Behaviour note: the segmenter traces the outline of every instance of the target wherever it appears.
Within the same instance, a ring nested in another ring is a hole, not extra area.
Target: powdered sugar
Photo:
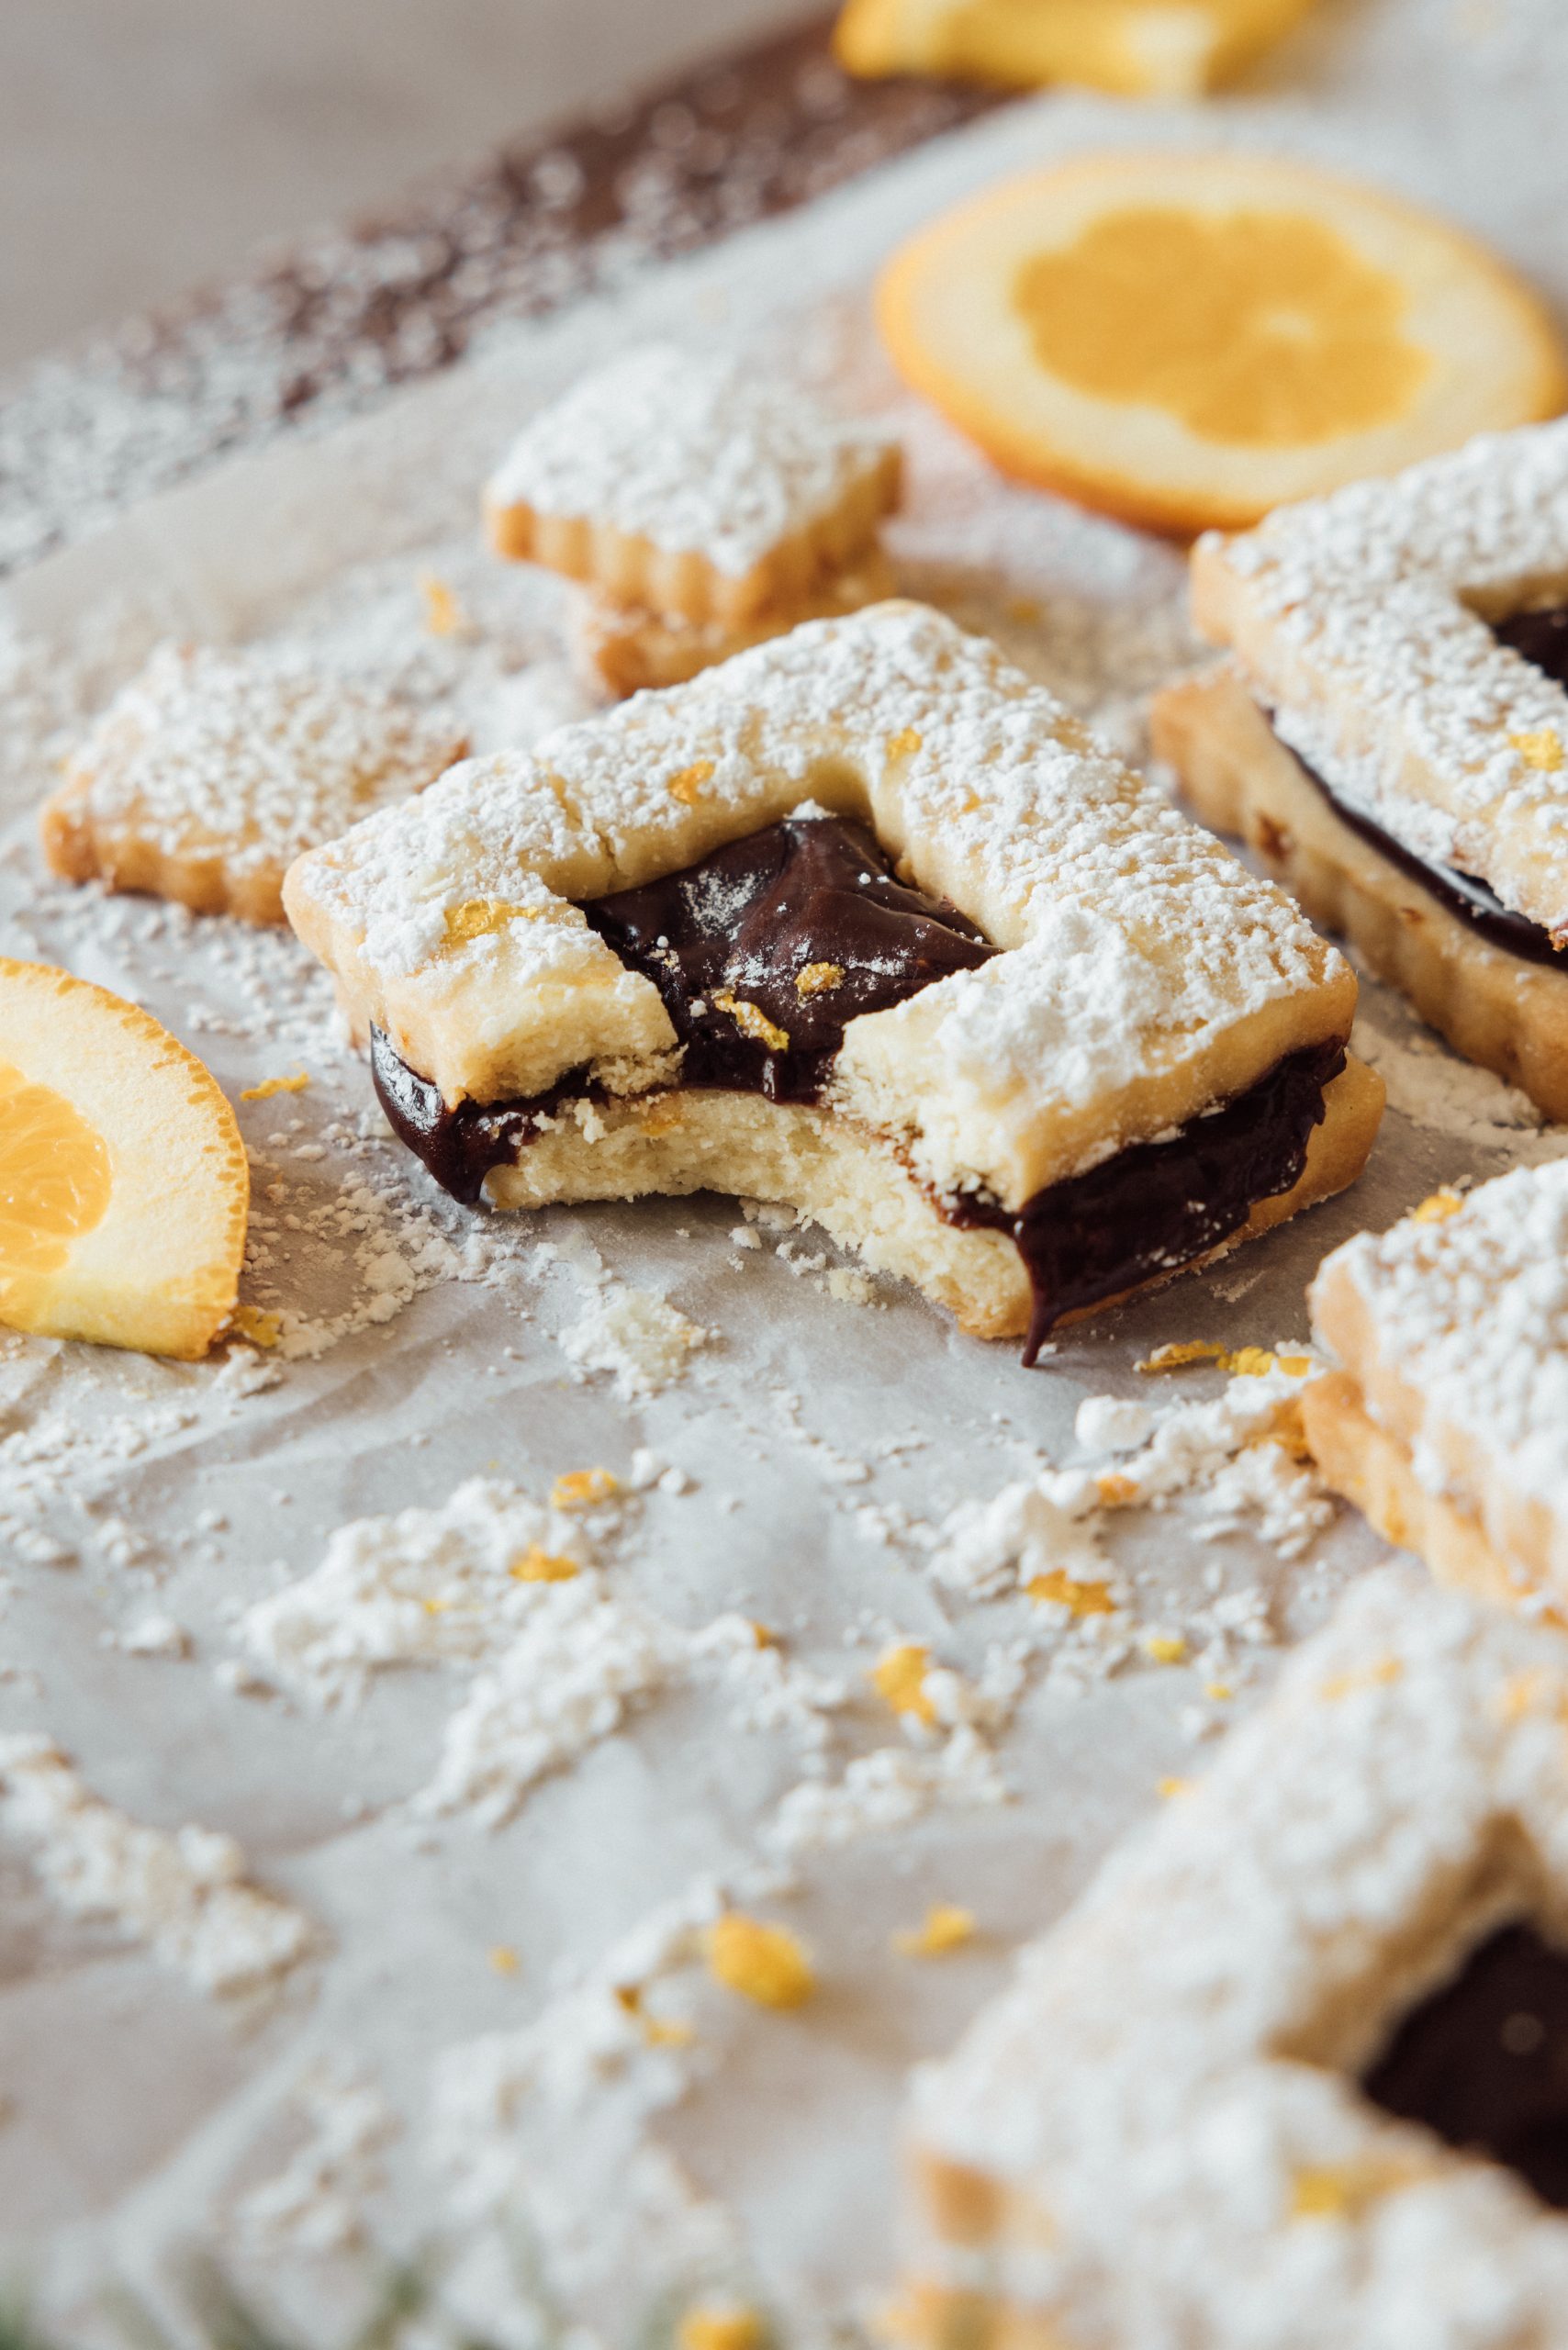
[[[881,466],[891,440],[879,427],[836,419],[811,397],[729,358],[659,343],[629,353],[586,380],[527,427],[489,482],[487,498],[494,508],[523,504],[545,515],[586,518],[671,553],[700,554],[725,575],[743,576],[783,542],[831,516],[852,488]]]
[[[38,1869],[53,1897],[73,1915],[110,1919],[128,1937],[145,1943],[200,1991],[215,1995],[249,1989],[282,1975],[306,1956],[315,1937],[301,1913],[247,1881],[243,1853],[231,1837],[192,1825],[170,1834],[137,1822],[92,1792],[63,1752],[44,1736],[16,1734],[0,1740],[0,1824],[33,1847]]]

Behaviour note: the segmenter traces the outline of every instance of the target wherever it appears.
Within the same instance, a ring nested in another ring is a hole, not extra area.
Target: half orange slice
[[[56,968],[0,958],[0,1323],[39,1335],[88,1339],[189,1360],[204,1354],[234,1309],[250,1202],[248,1165],[232,1109],[207,1069],[140,1008]]]
[[[1008,183],[938,218],[895,254],[878,288],[879,326],[898,370],[1008,472],[1135,520],[1177,533],[1249,525],[1276,505],[1407,465],[1472,437],[1553,415],[1568,397],[1563,349],[1541,304],[1500,262],[1470,239],[1403,203],[1307,166],[1250,155],[1158,153],[1098,156]]]

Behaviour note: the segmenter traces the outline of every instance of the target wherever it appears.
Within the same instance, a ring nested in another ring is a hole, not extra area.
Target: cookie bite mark
[[[879,1268],[908,1276],[978,1335],[1042,1337],[1055,1323],[1202,1260],[1356,1178],[1381,1113],[1381,1084],[1344,1055],[1356,994],[1349,969],[1268,885],[1256,882],[986,644],[919,606],[892,605],[795,632],[683,687],[556,733],[529,757],[471,764],[409,807],[300,862],[287,886],[296,928],[335,973],[394,1124],[449,1190],[503,1207],[711,1188],[790,1201]],[[451,908],[494,900],[537,916],[450,943]],[[669,788],[700,770],[700,792]]]
[[[1489,1182],[1434,1216],[1428,1204],[1382,1237],[1362,1234],[1325,1260],[1310,1292],[1317,1337],[1340,1371],[1305,1391],[1303,1419],[1325,1480],[1350,1499],[1390,1540],[1418,1552],[1439,1577],[1497,1599],[1568,1617],[1568,1163],[1557,1162]]]
[[[1208,1777],[1162,1809],[1018,1968],[1014,1986],[978,2017],[951,2057],[918,2075],[910,2123],[914,2216],[912,2299],[937,2305],[971,2294],[969,2340],[996,2344],[1058,2338],[1132,2350],[1159,2337],[1235,2350],[1418,2339],[1434,2350],[1553,2340],[1568,2283],[1568,2113],[1558,2055],[1568,2023],[1568,1894],[1561,1828],[1568,1781],[1562,1638],[1394,1568],[1365,1579],[1289,1664],[1261,1711],[1232,1731]],[[1298,2287],[1314,2279],[1305,2324]]]
[[[73,882],[99,878],[114,890],[143,890],[207,912],[228,912],[257,923],[281,923],[283,877],[293,859],[380,808],[420,790],[466,752],[466,740],[453,724],[372,688],[256,655],[208,647],[167,645],[118,693],[66,764],[63,781],[39,810],[40,844],[50,870]]]

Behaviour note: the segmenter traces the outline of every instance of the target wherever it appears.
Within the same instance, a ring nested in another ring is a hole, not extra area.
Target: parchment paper
[[[1220,1270],[1068,1337],[1033,1374],[886,1283],[874,1309],[841,1303],[767,1245],[737,1251],[735,1203],[706,1198],[476,1226],[376,1134],[366,1075],[333,1031],[328,989],[291,944],[44,884],[31,839],[50,723],[99,699],[161,632],[238,637],[308,624],[335,658],[383,657],[386,615],[431,569],[502,604],[488,723],[569,706],[547,590],[488,582],[470,543],[477,484],[510,430],[585,367],[650,330],[780,354],[859,406],[897,402],[865,322],[868,277],[894,241],[941,205],[1013,167],[1106,142],[1255,141],[1372,175],[1470,224],[1568,302],[1568,30],[1555,0],[1328,0],[1277,80],[1209,109],[1137,109],[1068,95],[1017,108],[789,219],[542,328],[510,330],[463,369],[330,439],[235,464],[17,580],[6,606],[23,637],[6,687],[0,950],[53,960],[145,1002],[210,1063],[230,1092],[304,1067],[311,1089],[242,1108],[265,1213],[319,1227],[353,1184],[371,1185],[357,1234],[274,1228],[267,1276],[308,1345],[337,1316],[364,1323],[319,1351],[187,1368],[0,1337],[0,1555],[6,1572],[0,1727],[47,1729],[103,1795],[140,1820],[230,1830],[256,1874],[317,1921],[324,1954],[268,1999],[216,2006],[107,1927],[62,1919],[21,1845],[0,1849],[0,2227],[14,2263],[79,2335],[103,2333],[98,2288],[127,2278],[180,2325],[183,2251],[200,2237],[320,2336],[361,2307],[382,2257],[463,2232],[430,2139],[431,2068],[454,2045],[524,2024],[625,1932],[705,1873],[743,1882],[771,1810],[801,1770],[786,1739],[737,1731],[705,1698],[672,1695],[537,1790],[503,1830],[409,1818],[463,1683],[433,1673],[387,1676],[358,1711],[324,1717],[224,1676],[241,1607],[319,1561],[331,1529],[361,1515],[438,1503],[476,1472],[542,1493],[560,1472],[657,1452],[692,1482],[636,1497],[606,1550],[622,1586],[690,1625],[734,1606],[780,1629],[793,1655],[857,1680],[889,1637],[922,1640],[961,1669],[1033,1625],[1028,1601],[962,1602],[938,1589],[897,1514],[928,1525],[1040,1461],[1073,1459],[1072,1416],[1085,1393],[1153,1393],[1132,1366],[1156,1344],[1193,1336],[1239,1345],[1304,1335],[1303,1284],[1326,1249],[1450,1180],[1558,1147],[1515,1096],[1429,1046],[1392,997],[1369,987],[1364,1042],[1394,1089],[1383,1141],[1364,1184]],[[616,2170],[655,2143],[729,2212],[711,2265],[804,2341],[863,2317],[892,2278],[896,2121],[908,2065],[943,2048],[1170,1775],[1202,1767],[1191,1732],[1214,1716],[1187,1671],[1136,1665],[1070,1697],[1033,1684],[998,1754],[1011,1804],[935,1810],[909,1829],[811,1858],[766,1907],[812,1946],[821,1987],[794,2017],[709,1998],[689,2087],[644,2127],[617,2087],[555,2141],[563,2198],[579,2154],[606,2247],[637,2196]],[[1008,490],[907,404],[917,492],[895,546],[907,586],[987,626],[1136,751],[1143,694],[1187,657],[1177,555],[1043,498]],[[1202,1544],[1182,1515],[1128,1514],[1112,1536],[1148,1623],[1190,1616],[1216,1565],[1227,1588],[1264,1587],[1282,1638],[1309,1624],[1378,1546],[1346,1518],[1294,1564],[1247,1536]],[[326,2261],[238,2216],[303,2142],[294,2092],[322,2064],[371,2084],[401,2131],[352,2191],[361,2246]],[[577,1370],[558,1344],[601,1274],[659,1290],[714,1336],[684,1379],[640,1405]],[[691,2281],[673,2221],[568,2308],[624,2342]],[[980,1939],[940,1964],[895,1960],[888,1942],[936,1898],[973,1908]],[[476,2256],[450,2289],[508,2339],[541,2338],[522,2287]],[[106,1646],[155,1610],[188,1629],[194,1651],[178,1662]],[[834,1763],[899,1733],[868,1694],[846,1716]]]

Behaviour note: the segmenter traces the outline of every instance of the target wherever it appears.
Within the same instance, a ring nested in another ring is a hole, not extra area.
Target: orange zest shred
[[[815,1989],[815,1974],[802,1943],[786,1929],[731,1911],[714,1922],[707,1937],[707,1959],[711,1976],[724,1987],[764,2007],[778,2010],[790,2010],[803,2004]]]
[[[489,1964],[493,1970],[504,1975],[513,1975],[521,1970],[521,1960],[519,1953],[512,1945],[498,1944],[491,1947],[487,1954]]]
[[[817,961],[805,965],[795,978],[796,991],[803,998],[811,998],[836,988],[843,982],[845,972],[843,966],[830,961]]]
[[[1037,1603],[1065,1606],[1076,1618],[1112,1614],[1117,1606],[1109,1583],[1103,1581],[1077,1581],[1059,1569],[1034,1576],[1025,1587],[1027,1595]]]
[[[764,2350],[770,2338],[769,2329],[758,2311],[745,2303],[698,2303],[683,2312],[676,2330],[677,2350]]]
[[[1428,2173],[1408,2158],[1369,2154],[1338,2165],[1305,2167],[1296,2173],[1293,2183],[1292,2218],[1298,2220],[1355,2220],[1374,2203],[1414,2184]]]
[[[1189,1654],[1188,1642],[1183,1636],[1150,1633],[1144,1636],[1141,1644],[1144,1652],[1151,1662],[1163,1665],[1177,1665],[1185,1662]]]
[[[682,805],[694,806],[701,795],[704,788],[716,772],[715,762],[711,759],[701,759],[686,767],[668,780],[667,789],[670,796]]]
[[[711,1001],[733,1018],[743,1035],[752,1040],[765,1045],[771,1050],[781,1053],[790,1049],[790,1039],[788,1032],[774,1023],[754,1002],[736,997],[730,990],[716,990]]]
[[[921,1958],[943,1956],[960,1948],[974,1939],[977,1930],[975,1918],[969,1909],[952,1904],[936,1903],[932,1905],[919,1929],[894,1934],[892,1946],[900,1955]]]
[[[307,1072],[298,1072],[289,1076],[269,1079],[252,1087],[241,1090],[239,1097],[241,1102],[251,1102],[267,1100],[281,1094],[294,1094],[308,1090],[312,1080]]]
[[[597,1507],[611,1500],[620,1492],[620,1482],[613,1473],[602,1467],[563,1473],[555,1479],[551,1491],[550,1505],[560,1512]]]
[[[455,635],[466,623],[460,602],[452,588],[436,575],[428,573],[421,576],[420,583],[425,604],[425,623],[429,633],[438,637]]]
[[[1526,766],[1539,773],[1559,773],[1565,765],[1564,746],[1559,734],[1548,728],[1511,733],[1508,738],[1509,746],[1518,754]]]
[[[1410,1222],[1425,1225],[1439,1224],[1449,1220],[1460,1212],[1464,1204],[1462,1195],[1451,1187],[1443,1186],[1439,1191],[1426,1198],[1411,1212]]]
[[[935,1711],[925,1685],[931,1661],[930,1650],[922,1644],[905,1643],[888,1648],[868,1675],[875,1690],[891,1710],[931,1726],[935,1720]]]
[[[569,1556],[547,1552],[542,1544],[534,1543],[512,1561],[508,1571],[511,1579],[524,1583],[555,1583],[575,1579],[581,1572],[578,1563]]]

